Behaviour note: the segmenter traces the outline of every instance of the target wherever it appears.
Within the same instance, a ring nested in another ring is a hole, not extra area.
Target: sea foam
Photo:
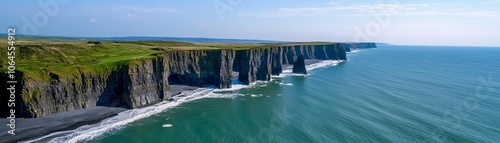
[[[306,70],[310,71],[315,69],[327,67],[331,66],[335,66],[342,62],[345,62],[342,60],[325,60],[320,62],[308,65],[306,65]],[[285,68],[279,76],[271,76],[274,78],[283,78],[287,76],[307,76],[309,75],[299,74],[292,73],[292,68],[287,68],[286,70]]]

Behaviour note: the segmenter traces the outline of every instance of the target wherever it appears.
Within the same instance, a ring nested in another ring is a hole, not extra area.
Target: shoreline
[[[320,63],[324,61],[327,61],[325,60],[309,59],[305,59],[304,63],[305,63],[306,66],[310,66],[311,65]],[[293,68],[293,64],[285,64],[282,66],[284,71],[285,70],[291,69]]]
[[[41,137],[56,132],[63,131],[72,130],[85,125],[93,124],[98,123],[103,120],[107,118],[115,116],[119,113],[127,110],[126,108],[112,107],[95,106],[84,109],[65,112],[55,114],[44,117],[38,118],[16,118],[16,122],[15,135],[8,134],[7,131],[11,128],[0,128],[0,138],[2,138],[2,142],[17,142],[38,137]],[[10,121],[2,117],[0,120],[0,124],[5,125]]]
[[[57,132],[73,130],[86,125],[90,125],[98,123],[104,120],[117,115],[122,112],[130,110],[130,109],[115,107],[95,106],[84,109],[65,112],[55,114],[44,117],[38,118],[16,118],[16,135],[11,135],[6,132],[11,128],[0,128],[0,138],[2,138],[4,142],[12,142],[27,141],[37,139]],[[170,101],[174,101],[186,95],[182,95],[182,92],[189,91],[193,91],[202,87],[191,86],[183,85],[171,85],[171,91],[172,96]],[[305,61],[306,66],[315,64],[320,63],[325,60],[311,60],[309,59]],[[5,118],[0,119],[0,124],[7,124],[9,120]],[[294,65],[283,65],[283,69],[289,69]]]
[[[2,142],[14,142],[27,141],[40,138],[49,135],[53,133],[64,131],[68,131],[76,129],[86,125],[90,125],[99,123],[104,120],[115,116],[122,112],[130,110],[132,109],[117,107],[95,106],[89,108],[59,113],[39,118],[16,118],[16,122],[15,135],[8,134],[9,128],[0,128],[0,138],[2,138]],[[201,87],[182,85],[171,85],[171,91],[173,99],[177,99],[177,96],[181,96],[182,92],[187,91],[193,91]],[[0,124],[5,125],[10,121],[6,118],[0,118]],[[151,106],[155,104],[149,105]]]

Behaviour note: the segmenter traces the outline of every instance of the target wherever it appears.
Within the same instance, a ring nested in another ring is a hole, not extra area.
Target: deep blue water
[[[500,48],[462,47],[382,46],[377,49],[370,49],[348,54],[348,61],[333,66],[329,66],[312,70],[308,76],[285,76],[266,83],[260,83],[252,87],[228,92],[182,104],[149,117],[135,121],[103,134],[99,133],[89,142],[232,142],[295,142],[299,143],[312,142],[364,142],[371,143],[380,142],[384,143],[391,142],[500,142]]]

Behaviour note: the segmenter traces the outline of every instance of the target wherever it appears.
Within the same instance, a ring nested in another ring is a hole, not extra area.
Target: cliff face
[[[347,60],[346,53],[346,51],[344,47],[345,45],[341,43],[337,43],[339,44],[317,45],[304,45],[286,46],[281,48],[283,48],[283,52],[282,63],[285,64],[293,64],[295,60],[296,60],[298,55],[303,55],[305,60],[306,59],[331,60]]]
[[[317,45],[300,45],[264,48],[261,48],[245,50],[240,50],[236,51],[236,55],[233,66],[234,67],[233,71],[239,72],[238,80],[243,83],[249,84],[258,80],[262,80],[265,81],[270,80],[271,75],[278,75],[282,72],[283,68],[283,64],[293,64],[296,60],[299,55],[303,55],[304,59],[333,60],[346,60],[346,52],[344,48],[344,44],[338,43],[339,44]]]
[[[346,60],[346,53],[345,44],[340,43],[324,45],[305,45],[283,46],[237,50],[228,49],[220,50],[167,51],[152,59],[139,59],[123,65],[109,72],[96,74],[81,72],[70,77],[63,78],[50,72],[51,81],[40,81],[27,78],[23,79],[19,93],[17,104],[18,117],[41,117],[52,114],[62,112],[86,108],[93,106],[107,106],[131,108],[138,108],[157,103],[168,99],[172,96],[170,92],[170,84],[180,84],[196,86],[213,85],[219,88],[230,88],[232,84],[232,71],[239,72],[238,80],[246,84],[261,80],[266,81],[271,79],[271,75],[279,75],[282,71],[283,64],[293,64],[297,59],[298,55],[303,55],[303,59],[336,60]],[[8,112],[6,105],[2,104],[2,117],[6,117]],[[0,101],[5,101],[7,97],[6,93],[2,93]],[[0,87],[5,87],[4,82]]]
[[[374,43],[345,43],[344,46],[347,52],[350,52],[354,50],[361,49],[377,48],[377,45]]]
[[[169,97],[168,91],[169,87],[168,82],[168,69],[165,68],[165,63],[163,59],[151,59],[153,60],[138,61],[138,63],[127,66],[120,67],[115,71],[109,73],[97,75],[87,74],[81,73],[80,75],[69,78],[60,78],[56,75],[53,75],[50,82],[43,82],[27,79],[23,81],[24,86],[22,92],[22,96],[16,99],[22,99],[24,107],[19,108],[23,117],[40,117],[55,113],[85,108],[93,106],[106,106],[132,108],[137,108],[156,103],[164,99]]]
[[[242,50],[238,50],[236,53],[235,61],[239,62],[234,66],[239,66],[235,69],[237,69],[239,73],[238,80],[246,84],[249,84],[258,80],[262,80],[266,81],[270,79],[272,73],[272,69],[271,58],[272,60],[270,51],[273,51],[269,48],[260,48],[258,49]]]
[[[194,50],[192,51],[175,51],[166,53],[165,58],[166,58],[166,62],[169,68],[169,72],[168,76],[169,82],[177,84],[185,84],[195,86],[210,85],[214,85],[220,88],[230,88],[232,83],[231,78],[233,62],[235,55],[235,50]]]
[[[23,80],[23,85],[22,96],[15,99],[23,99],[22,103],[25,107],[20,109],[23,117],[39,117],[55,113],[79,109],[85,108],[92,105],[97,106],[114,106],[114,103],[125,103],[125,104],[116,106],[131,106],[129,101],[125,101],[122,95],[126,96],[131,94],[126,89],[130,84],[130,78],[127,78],[128,72],[127,68],[123,67],[112,73],[101,75],[82,74],[69,78],[60,78],[56,75],[51,75],[51,82],[42,82],[30,79]],[[126,105],[127,102],[129,102],[129,105]]]

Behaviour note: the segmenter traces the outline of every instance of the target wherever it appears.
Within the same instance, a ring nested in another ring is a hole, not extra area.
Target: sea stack
[[[305,65],[305,60],[303,55],[299,55],[293,65],[293,71],[292,71],[293,73],[302,74],[307,74],[307,71]]]

